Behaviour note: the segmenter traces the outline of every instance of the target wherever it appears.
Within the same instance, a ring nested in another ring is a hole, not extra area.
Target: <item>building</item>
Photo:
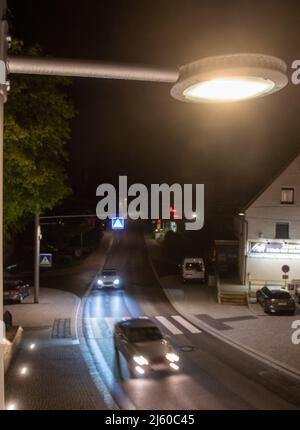
[[[300,153],[255,197],[239,215],[236,221],[236,229],[239,236],[239,275],[242,283],[247,284],[248,280],[269,281],[279,281],[290,282],[294,280],[300,280]]]

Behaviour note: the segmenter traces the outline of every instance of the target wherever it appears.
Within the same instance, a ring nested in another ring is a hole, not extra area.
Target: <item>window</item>
[[[286,187],[281,189],[281,204],[294,204],[294,188],[288,188]]]
[[[186,263],[185,268],[185,270],[187,270],[199,272],[203,271],[203,269],[202,264],[198,263]]]
[[[289,224],[287,223],[276,223],[276,236],[275,234],[276,239],[289,239]]]

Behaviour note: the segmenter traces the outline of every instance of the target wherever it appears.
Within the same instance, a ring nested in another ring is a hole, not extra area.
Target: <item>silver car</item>
[[[121,285],[121,280],[116,270],[114,269],[103,269],[101,273],[97,275],[96,284],[99,289],[106,288],[119,288]]]
[[[160,370],[167,369],[175,372],[179,370],[179,357],[174,349],[167,339],[164,338],[160,330],[152,320],[147,318],[139,318],[135,319],[130,319],[120,322],[115,325],[114,338],[114,343],[117,357],[120,352],[127,361],[130,373],[133,377],[146,374],[153,370]]]

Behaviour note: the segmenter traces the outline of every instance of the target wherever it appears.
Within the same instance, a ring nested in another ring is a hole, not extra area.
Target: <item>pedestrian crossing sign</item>
[[[47,268],[53,267],[52,266],[52,254],[40,254],[40,260],[39,258],[40,266],[40,267]]]
[[[115,230],[124,230],[125,226],[124,218],[120,217],[116,217],[112,218],[112,229]]]

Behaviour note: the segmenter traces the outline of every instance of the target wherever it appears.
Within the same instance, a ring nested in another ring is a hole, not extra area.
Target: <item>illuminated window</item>
[[[294,204],[294,188],[282,188],[281,191],[281,204]]]
[[[287,223],[276,223],[276,236],[275,234],[276,239],[289,239],[289,224]]]

